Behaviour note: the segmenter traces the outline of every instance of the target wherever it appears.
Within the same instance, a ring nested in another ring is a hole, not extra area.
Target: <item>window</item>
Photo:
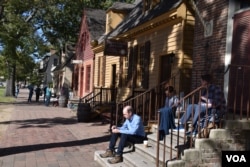
[[[74,90],[77,91],[78,91],[78,82],[79,78],[78,80],[79,73],[79,69],[77,66],[74,74]]]
[[[123,69],[122,67],[123,71],[122,76],[123,74],[122,79],[121,82],[122,80],[121,86],[128,86],[127,82],[128,84],[128,63],[129,65],[128,61],[128,57],[123,57],[123,63],[124,61],[123,65]]]
[[[134,49],[130,49],[130,52],[128,60],[128,65],[127,80],[128,86],[132,86],[133,85],[137,88],[142,88],[146,89],[148,88],[149,72],[150,53],[150,41],[145,42],[147,43],[141,45],[138,47],[137,45],[132,48]]]
[[[151,1],[152,0],[145,0],[144,3],[144,10],[146,11],[150,9]]]
[[[144,10],[145,12],[155,7],[160,1],[161,0],[144,0]]]
[[[211,20],[204,23],[205,24],[204,31],[204,36],[207,37],[212,36],[213,32],[213,20]]]
[[[250,2],[244,1],[243,0],[240,4],[240,9],[249,8],[250,8]]]
[[[54,58],[53,63],[54,66],[57,66],[58,64],[58,59],[56,58]]]
[[[90,91],[90,87],[91,75],[91,67],[89,64],[86,68],[86,78],[85,87],[85,91]]]

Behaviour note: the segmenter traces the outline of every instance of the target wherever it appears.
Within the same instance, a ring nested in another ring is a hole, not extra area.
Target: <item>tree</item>
[[[1,68],[0,73],[0,77],[2,77],[6,78],[7,76],[6,77],[7,71],[6,72],[6,67],[5,63],[6,65],[4,57],[1,55],[0,56],[0,70]]]
[[[5,58],[3,58],[6,63],[7,71],[7,75],[6,96],[10,96],[15,94],[14,85],[15,87],[16,72],[16,68],[18,63],[22,62],[22,58],[27,60],[35,52],[39,53],[44,52],[45,54],[46,49],[40,49],[42,48],[46,48],[46,44],[40,39],[36,33],[36,28],[31,21],[36,12],[34,8],[32,3],[28,3],[28,1],[23,2],[18,0],[8,0],[3,3],[4,10],[0,24],[0,47],[2,48],[1,55]],[[31,66],[28,67],[32,70]]]
[[[31,63],[29,58],[37,59],[41,58],[49,51],[49,47],[53,46],[54,49],[60,50],[67,42],[71,42],[75,43],[77,39],[79,31],[83,9],[87,7],[103,9],[107,9],[115,0],[62,0],[0,0],[0,53],[3,57],[6,66],[7,66],[6,75],[8,79],[7,95],[14,95],[14,85],[16,79],[26,78],[16,71],[17,67],[19,71],[19,65],[25,65],[24,61]],[[28,66],[31,72],[35,66]],[[27,66],[21,68],[25,71]],[[128,0],[125,2],[132,2],[132,0]]]

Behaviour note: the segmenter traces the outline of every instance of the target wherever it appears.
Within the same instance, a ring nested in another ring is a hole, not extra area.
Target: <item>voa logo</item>
[[[245,162],[246,163],[247,162],[245,156],[243,155],[226,155],[227,162]]]
[[[238,167],[236,166],[243,167],[250,167],[250,151],[222,151],[222,162],[221,166],[224,167]]]

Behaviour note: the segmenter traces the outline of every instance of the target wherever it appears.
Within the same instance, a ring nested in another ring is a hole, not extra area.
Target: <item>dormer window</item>
[[[151,0],[144,0],[144,11],[148,11],[150,8],[151,4]]]
[[[145,12],[148,11],[156,6],[161,0],[144,0],[144,10]]]

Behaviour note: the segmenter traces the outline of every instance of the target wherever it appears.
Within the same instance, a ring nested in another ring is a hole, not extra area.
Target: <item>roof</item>
[[[106,11],[113,10],[118,10],[126,12],[130,12],[135,6],[135,4],[131,4],[122,2],[114,2],[113,5]]]
[[[105,31],[106,21],[106,12],[104,10],[96,9],[86,8],[85,10],[87,21],[88,26],[90,34],[91,39],[96,39],[100,37]]]
[[[99,42],[101,42],[105,39],[104,38],[109,36],[114,37],[118,35],[134,28],[165,13],[177,7],[181,4],[183,0],[169,0],[165,1],[165,0],[160,2],[152,9],[147,13],[143,13],[143,0],[139,0],[136,2],[136,6],[133,9],[121,23],[112,31],[105,36],[104,36],[99,39]]]
[[[53,72],[61,70],[67,65],[69,64],[74,57],[75,53],[73,52],[68,52],[68,56],[69,55],[65,62],[62,64],[57,65],[56,68],[55,68],[52,70]]]

